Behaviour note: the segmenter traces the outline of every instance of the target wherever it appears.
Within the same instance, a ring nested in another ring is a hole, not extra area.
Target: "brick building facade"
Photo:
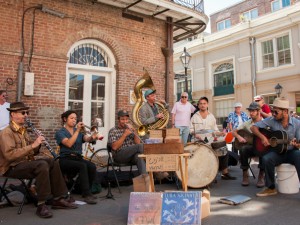
[[[144,16],[142,22],[122,17],[122,9],[94,1],[80,0],[69,1],[53,0],[30,0],[26,1],[14,0],[3,0],[0,4],[1,21],[0,44],[0,89],[7,89],[10,103],[18,99],[30,106],[30,117],[37,128],[41,129],[52,145],[55,131],[61,126],[60,115],[67,109],[75,109],[81,111],[82,119],[87,125],[91,124],[96,114],[100,112],[104,123],[99,130],[107,137],[107,132],[115,123],[115,112],[120,109],[131,110],[133,106],[129,100],[130,92],[133,88],[136,81],[144,75],[143,68],[147,69],[152,78],[159,97],[163,99],[168,98],[172,102],[172,89],[169,96],[165,96],[165,83],[173,81],[172,65],[167,81],[165,77],[166,66],[165,59],[162,49],[167,47],[167,35],[166,22],[154,17]],[[29,86],[29,92],[33,90],[33,94],[24,95],[24,89]],[[30,75],[25,72],[30,72],[34,74],[34,83],[32,79],[26,80]],[[19,69],[23,62],[23,73]],[[18,74],[23,76],[20,83]],[[99,83],[94,86],[94,81]]]

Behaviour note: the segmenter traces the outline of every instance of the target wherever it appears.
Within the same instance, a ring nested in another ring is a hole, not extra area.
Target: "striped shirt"
[[[119,128],[118,125],[110,129],[108,137],[108,144],[110,144],[110,145],[116,141],[120,139],[125,131],[125,129],[123,128]],[[134,138],[134,134],[129,134],[125,139],[122,145],[118,150],[121,150],[122,148],[130,146],[135,145]]]

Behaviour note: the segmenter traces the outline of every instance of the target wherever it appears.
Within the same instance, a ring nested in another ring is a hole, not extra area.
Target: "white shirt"
[[[0,105],[0,130],[2,130],[9,125],[10,120],[9,111],[6,109],[10,107],[10,103],[5,102],[3,105]]]

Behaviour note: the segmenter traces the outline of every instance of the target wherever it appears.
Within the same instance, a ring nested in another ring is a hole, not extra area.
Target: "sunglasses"
[[[280,111],[283,111],[281,110],[271,110],[271,113],[277,115],[278,115]]]
[[[181,96],[181,98],[187,98],[187,96]]]
[[[255,102],[260,102],[262,100],[255,100]]]
[[[20,111],[17,113],[21,113],[23,115],[27,114],[28,115],[29,115],[29,111]]]

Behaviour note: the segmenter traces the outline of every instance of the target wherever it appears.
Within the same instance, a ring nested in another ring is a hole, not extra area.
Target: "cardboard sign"
[[[158,154],[156,155],[147,155],[146,158],[146,170],[149,171],[177,171],[178,169],[178,155],[174,154]]]

